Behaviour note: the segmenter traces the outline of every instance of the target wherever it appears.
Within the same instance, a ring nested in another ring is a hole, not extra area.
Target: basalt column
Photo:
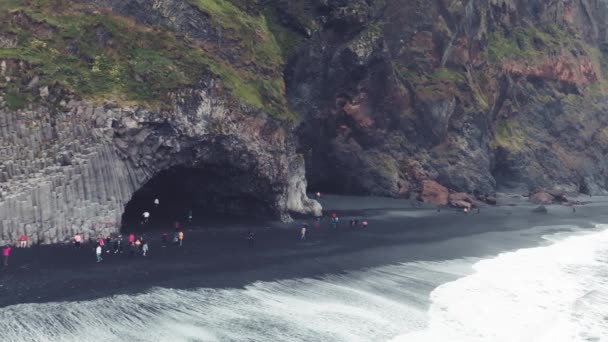
[[[138,107],[121,107],[111,104],[97,105],[74,99],[67,99],[58,107],[41,104],[22,110],[11,111],[0,98],[0,243],[15,241],[20,234],[27,233],[35,241],[46,243],[68,240],[75,232],[82,232],[86,238],[101,236],[118,231],[125,206],[136,191],[159,173],[177,167],[204,167],[219,174],[224,170],[232,170],[234,176],[232,194],[248,196],[263,204],[264,212],[272,217],[289,220],[289,211],[304,213],[319,213],[320,207],[318,203],[307,198],[304,192],[306,184],[301,157],[296,156],[289,127],[271,119],[262,113],[250,112],[219,97],[213,97],[206,87],[176,93],[170,110],[153,111]]]

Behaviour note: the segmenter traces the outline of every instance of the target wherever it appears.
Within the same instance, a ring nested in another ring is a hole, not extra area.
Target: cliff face
[[[307,45],[291,64],[287,78],[290,98],[297,111],[306,117],[299,131],[301,150],[307,157],[307,173],[312,187],[361,194],[400,195],[417,194],[425,180],[434,180],[454,190],[492,194],[498,186],[524,186],[532,190],[541,187],[558,187],[592,193],[604,193],[606,189],[606,142],[604,129],[607,125],[605,83],[607,1],[527,1],[469,0],[387,1],[310,1],[311,6],[284,6],[286,13],[311,19],[301,24],[316,29]]]
[[[151,179],[168,169],[187,168],[208,176],[211,196],[221,211],[257,211],[286,220],[288,211],[319,212],[319,205],[305,196],[307,180],[315,191],[418,197],[448,199],[446,189],[491,195],[500,186],[536,188],[555,187],[591,193],[606,193],[608,165],[604,160],[608,146],[607,81],[608,2],[603,0],[558,1],[444,0],[405,1],[397,0],[280,0],[258,1],[228,0],[13,0],[0,3],[0,188],[1,239],[12,239],[24,230],[46,242],[64,239],[78,229],[94,236],[112,231],[133,194]]]
[[[263,60],[258,64],[241,64],[223,59],[213,46],[206,47],[205,29],[215,29],[203,12],[183,1],[158,2],[153,8],[148,1],[119,2],[126,7],[113,9],[111,2],[74,3],[63,1],[16,2],[1,9],[3,46],[0,50],[0,70],[2,94],[0,100],[0,240],[11,241],[24,232],[40,243],[64,241],[77,232],[83,232],[86,237],[99,237],[118,230],[126,204],[143,185],[164,171],[180,168],[202,175],[198,181],[205,196],[213,199],[214,211],[289,219],[289,212],[320,213],[320,204],[307,199],[303,157],[296,155],[292,131],[293,114],[286,107],[281,78],[273,74],[281,62]],[[269,68],[266,74],[254,77],[257,68]],[[168,14],[181,25],[167,21]],[[163,25],[161,30],[145,24]],[[248,50],[241,53],[257,54],[261,52]]]

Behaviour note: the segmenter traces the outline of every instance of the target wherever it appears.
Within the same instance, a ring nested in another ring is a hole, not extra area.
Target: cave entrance
[[[267,218],[272,217],[274,213],[268,201],[263,184],[259,179],[255,179],[251,174],[232,168],[196,167],[188,167],[181,166],[170,168],[158,173],[138,190],[127,204],[122,219],[122,228],[123,232],[131,231],[135,228],[149,230],[171,228],[175,220],[185,225],[188,221],[189,212],[192,212],[191,227],[200,227],[211,221],[238,221],[250,218]],[[146,225],[141,225],[143,212],[149,212],[150,216]],[[159,204],[155,205],[155,199],[159,199]]]

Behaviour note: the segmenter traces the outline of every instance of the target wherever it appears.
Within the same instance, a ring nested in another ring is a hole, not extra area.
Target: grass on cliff
[[[281,50],[270,29],[265,16],[258,13],[249,13],[234,5],[231,1],[225,0],[187,0],[192,4],[196,6],[203,12],[208,14],[210,21],[213,22],[222,38],[218,43],[222,45],[224,38],[228,44],[232,41],[237,41],[239,46],[239,50],[235,52],[240,54],[241,63],[255,63],[271,72],[281,68],[283,61]]]
[[[524,131],[522,127],[518,122],[510,120],[505,121],[501,121],[496,127],[494,133],[494,137],[493,144],[494,148],[500,147],[513,152],[517,152],[523,150],[525,147],[527,139]]]
[[[196,86],[200,80],[214,76],[222,80],[224,86],[236,100],[257,109],[264,110],[277,119],[292,120],[295,116],[289,109],[284,93],[284,84],[281,76],[262,77],[253,70],[233,64],[212,53],[178,40],[172,33],[136,24],[132,20],[107,13],[84,11],[76,5],[58,11],[56,6],[66,6],[66,0],[39,0],[23,1],[13,0],[9,6],[5,3],[0,9],[0,19],[3,23],[0,32],[8,33],[18,37],[18,47],[10,49],[0,49],[0,57],[26,61],[29,65],[29,74],[13,75],[24,80],[16,80],[14,84],[23,86],[27,79],[39,74],[41,86],[57,84],[86,98],[132,103],[154,108],[160,108],[170,103],[170,93],[179,89]],[[221,0],[205,2],[214,19],[220,21],[236,33],[243,32],[252,35],[246,47],[250,58],[262,61],[265,67],[280,70],[282,63],[281,51],[271,35],[266,36],[268,30],[263,31],[264,19],[241,19],[237,8]],[[23,102],[14,100],[10,106],[17,107]],[[241,65],[247,65],[250,61],[240,60]]]
[[[542,27],[538,27],[530,25],[517,27],[508,32],[501,29],[488,34],[487,58],[492,62],[501,62],[508,59],[523,60],[533,61],[539,59],[562,49],[570,49],[576,42],[574,36],[564,28],[553,24]]]

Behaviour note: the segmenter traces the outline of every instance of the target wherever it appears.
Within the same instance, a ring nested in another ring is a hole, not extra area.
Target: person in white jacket
[[[96,253],[97,261],[98,263],[102,261],[104,259],[101,257],[102,253],[102,247],[98,244],[96,248]]]

